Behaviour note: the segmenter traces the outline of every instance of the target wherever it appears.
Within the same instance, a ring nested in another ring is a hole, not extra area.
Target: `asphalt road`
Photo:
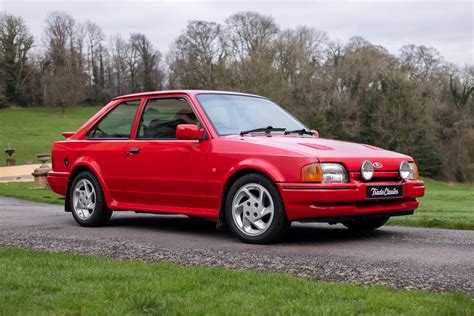
[[[445,291],[460,290],[474,297],[474,231],[466,231],[396,227],[387,226],[370,233],[354,233],[338,225],[334,226],[323,224],[293,224],[290,234],[284,242],[276,245],[251,245],[240,243],[228,232],[217,232],[213,222],[178,216],[168,216],[137,214],[130,212],[114,213],[108,226],[97,228],[84,228],[76,224],[71,214],[63,212],[63,207],[0,197],[0,245],[104,256],[120,259],[136,259],[149,262],[166,261],[187,265],[199,265],[291,273],[300,276],[317,280],[344,281],[362,284],[381,284],[403,289],[420,289],[432,291]]]

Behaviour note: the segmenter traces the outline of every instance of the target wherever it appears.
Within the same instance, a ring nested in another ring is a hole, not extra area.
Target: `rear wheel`
[[[274,242],[279,240],[285,236],[288,231],[290,224],[287,218],[279,192],[274,183],[265,176],[258,174],[248,174],[237,180],[231,187],[226,198],[225,210],[226,220],[232,233],[244,242],[261,244]]]
[[[89,227],[105,225],[109,220],[112,214],[112,212],[107,208],[101,187],[96,177],[90,171],[85,171],[80,173],[75,177],[71,186],[70,185],[69,198],[70,207],[74,218],[80,225]]]
[[[363,231],[367,231],[374,230],[382,226],[388,221],[389,217],[384,217],[382,218],[357,220],[344,222],[342,224],[348,228],[352,230]]]

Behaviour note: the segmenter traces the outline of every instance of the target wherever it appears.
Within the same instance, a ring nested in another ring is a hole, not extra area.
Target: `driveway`
[[[228,232],[217,232],[214,222],[177,216],[138,214],[130,212],[115,212],[108,226],[97,228],[85,228],[77,225],[70,214],[63,211],[63,207],[0,197],[0,245],[103,256],[119,259],[130,259],[150,262],[167,261],[185,265],[199,265],[289,273],[310,279],[333,281],[344,281],[362,284],[381,284],[403,289],[420,289],[434,291],[446,291],[459,290],[474,296],[474,231],[445,230],[386,226],[376,231],[367,233],[354,233],[338,225],[293,223],[289,237],[282,243],[273,245],[251,245],[240,243]]]

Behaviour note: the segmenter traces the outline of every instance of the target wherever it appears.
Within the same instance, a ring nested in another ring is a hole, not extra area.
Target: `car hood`
[[[400,162],[404,160],[413,161],[409,156],[369,145],[328,139],[309,137],[283,136],[274,135],[270,136],[258,136],[252,135],[238,136],[227,136],[231,139],[264,146],[277,148],[315,157],[321,162],[339,162],[344,164],[349,171],[358,171],[363,161],[368,160],[382,164],[381,168],[376,168],[376,171],[393,171],[398,170]]]

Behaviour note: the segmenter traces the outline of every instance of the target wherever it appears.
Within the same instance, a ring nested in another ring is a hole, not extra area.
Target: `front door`
[[[208,208],[206,185],[206,165],[209,140],[200,141],[180,140],[176,139],[176,126],[180,124],[200,124],[189,103],[184,97],[163,98],[148,99],[144,107],[138,126],[136,137],[127,144],[124,163],[123,176],[125,188],[124,197],[125,201],[135,205],[139,210],[141,204],[147,210],[153,209],[157,211],[163,210],[180,212],[184,209],[191,210],[203,209]]]
[[[124,101],[117,105],[104,116],[88,133],[85,140],[78,142],[77,147],[86,152],[93,158],[93,163],[103,179],[108,190],[113,198],[120,202],[123,188],[122,173],[123,168],[124,152],[129,141],[135,116],[140,104],[141,100],[136,100]]]

